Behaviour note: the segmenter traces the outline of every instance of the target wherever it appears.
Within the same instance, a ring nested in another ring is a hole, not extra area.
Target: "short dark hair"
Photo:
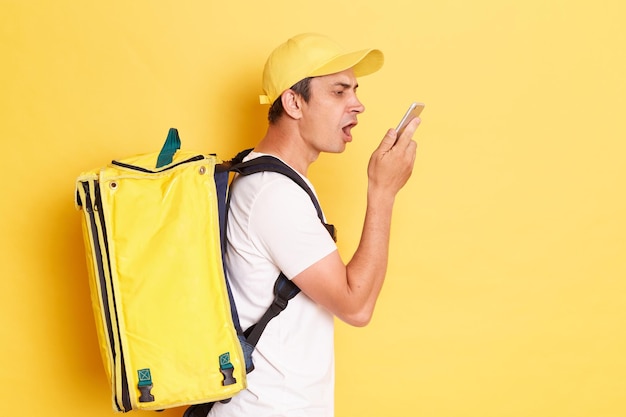
[[[305,102],[308,102],[311,94],[310,89],[310,82],[312,78],[311,76],[300,81],[293,85],[290,89],[303,98]],[[274,124],[284,113],[284,109],[282,104],[281,95],[274,102],[270,107],[268,114],[268,120],[270,124]]]

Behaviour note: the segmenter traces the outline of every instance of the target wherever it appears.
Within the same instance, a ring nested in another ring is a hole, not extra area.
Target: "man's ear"
[[[290,117],[296,120],[302,118],[302,108],[301,106],[302,102],[302,98],[300,95],[289,89],[284,92],[281,97],[283,108],[286,114]]]

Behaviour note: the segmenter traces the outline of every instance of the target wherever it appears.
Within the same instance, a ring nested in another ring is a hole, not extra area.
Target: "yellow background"
[[[170,126],[179,128],[184,147],[227,156],[253,144],[264,134],[266,107],[258,105],[260,75],[266,55],[287,37],[305,31],[324,32],[349,48],[379,47],[387,54],[384,70],[360,80],[360,97],[368,108],[346,153],[321,157],[311,174],[329,218],[338,226],[341,252],[347,260],[358,243],[365,202],[367,158],[388,127],[394,126],[411,100],[427,102],[418,135],[419,148],[415,174],[397,198],[388,278],[373,322],[364,329],[337,326],[337,416],[512,417],[564,416],[609,417],[626,416],[626,197],[624,192],[626,137],[626,3],[619,1],[526,0],[350,1],[346,0],[225,2],[188,0],[87,1],[0,0],[1,205],[0,209],[1,415],[111,416],[110,394],[99,355],[90,303],[78,212],[74,210],[74,180],[80,172],[129,155],[159,150]],[[180,408],[159,415],[181,416]]]

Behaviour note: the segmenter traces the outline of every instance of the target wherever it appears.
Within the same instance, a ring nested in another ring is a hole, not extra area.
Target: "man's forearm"
[[[358,248],[347,266],[348,285],[353,296],[357,299],[361,305],[359,321],[367,322],[371,319],[377,299],[381,291],[387,269],[392,211],[394,202],[394,196],[383,196],[373,193],[368,193],[368,202],[361,239]]]

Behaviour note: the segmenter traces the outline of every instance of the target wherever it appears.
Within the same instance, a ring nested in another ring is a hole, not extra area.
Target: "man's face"
[[[356,93],[358,85],[352,69],[349,69],[338,73],[312,78],[310,86],[311,95],[308,103],[302,102],[302,118],[300,122],[300,131],[304,140],[318,152],[325,152],[338,153],[344,151],[347,143],[352,140],[351,130],[357,123],[357,115],[366,110],[358,99]]]

